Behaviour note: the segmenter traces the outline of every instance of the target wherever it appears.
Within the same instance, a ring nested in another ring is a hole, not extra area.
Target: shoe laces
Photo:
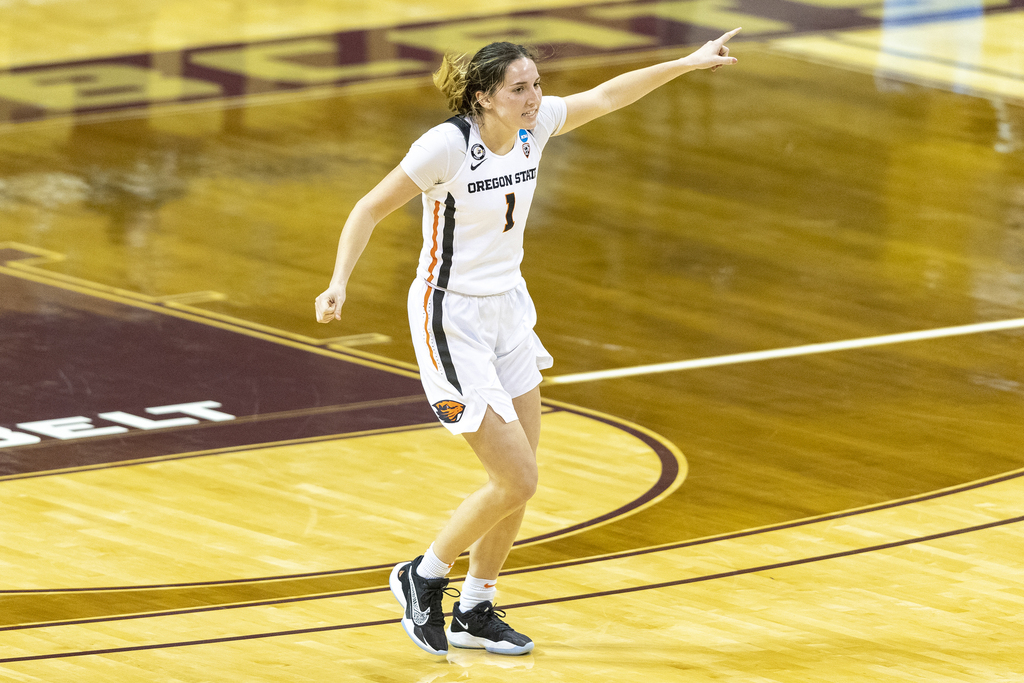
[[[500,634],[507,632],[514,632],[513,628],[503,621],[506,616],[506,612],[493,606],[493,604],[486,604],[480,609],[474,609],[469,612],[472,614],[476,614],[482,623],[488,624]]]
[[[428,624],[438,626],[444,626],[444,616],[442,604],[443,596],[447,595],[450,597],[458,598],[460,594],[457,589],[450,587],[446,584],[433,587],[428,586],[421,592],[421,599],[428,607]]]

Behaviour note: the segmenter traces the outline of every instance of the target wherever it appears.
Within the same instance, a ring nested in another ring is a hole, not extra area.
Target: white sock
[[[444,562],[437,557],[433,550],[432,544],[425,552],[421,561],[417,568],[416,573],[423,578],[440,578],[446,576],[453,566]]]
[[[497,593],[496,588],[497,579],[493,580],[479,579],[471,575],[467,575],[460,592],[459,608],[462,613],[470,610],[481,602],[489,601],[493,604]]]

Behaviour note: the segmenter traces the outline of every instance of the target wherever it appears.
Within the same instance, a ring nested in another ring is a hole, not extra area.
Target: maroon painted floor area
[[[437,422],[417,380],[176,316],[0,273],[0,476],[208,450]],[[0,262],[15,259],[19,253],[0,249]]]

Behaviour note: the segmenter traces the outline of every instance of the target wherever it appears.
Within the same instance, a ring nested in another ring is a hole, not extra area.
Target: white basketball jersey
[[[495,154],[484,145],[477,124],[467,117],[454,117],[443,125],[456,125],[463,133],[467,147],[464,162],[451,180],[426,188],[423,193],[423,243],[417,273],[433,287],[467,295],[481,296],[498,294],[512,290],[522,282],[520,267],[523,257],[524,229],[536,186],[538,165],[547,135],[540,139],[531,131],[521,129],[511,150],[504,155]]]

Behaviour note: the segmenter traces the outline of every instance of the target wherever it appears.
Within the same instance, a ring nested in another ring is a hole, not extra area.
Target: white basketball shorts
[[[440,421],[454,434],[478,431],[488,405],[506,422],[518,419],[511,400],[534,389],[543,380],[540,371],[552,366],[553,361],[534,331],[536,310],[524,283],[509,292],[492,296],[468,296],[433,288],[420,278],[410,288],[408,307],[411,332],[422,382],[426,395]]]

